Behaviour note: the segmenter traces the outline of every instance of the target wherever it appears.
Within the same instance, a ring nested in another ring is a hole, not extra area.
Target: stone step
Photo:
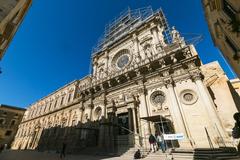
[[[167,156],[174,159],[181,160],[193,160],[191,159],[198,160],[202,160],[206,159],[210,160],[213,159],[226,160],[230,159],[235,160],[240,160],[240,156],[236,153],[238,152],[234,152],[219,150],[214,151],[210,150],[203,150],[199,151],[199,149],[196,153],[196,151],[186,151],[185,149],[185,152],[179,152],[181,151],[175,152],[175,151],[171,153],[170,152],[166,153],[162,153],[161,151],[158,151],[154,153],[150,153],[147,157],[147,159],[153,159],[158,157],[159,158],[166,158]]]

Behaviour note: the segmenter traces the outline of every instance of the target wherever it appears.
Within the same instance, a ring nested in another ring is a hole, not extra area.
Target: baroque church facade
[[[170,29],[162,10],[153,11],[149,7],[141,9],[129,10],[124,13],[116,20],[107,26],[105,35],[94,51],[92,57],[92,74],[68,84],[33,104],[26,111],[12,145],[12,149],[60,150],[62,143],[67,143],[67,151],[72,152],[78,152],[87,148],[97,147],[110,152],[124,151],[130,148],[149,148],[148,139],[149,135],[158,132],[164,133],[168,147],[181,148],[185,149],[231,147],[235,146],[231,137],[231,130],[234,125],[233,114],[238,111],[237,103],[233,100],[231,90],[224,95],[229,97],[224,102],[225,106],[221,106],[223,98],[214,86],[220,78],[225,85],[228,81],[225,75],[218,76],[217,69],[224,73],[219,66],[214,63],[209,66],[202,64],[197,52],[192,44],[187,44],[184,39],[174,27]],[[170,136],[180,136],[171,140]]]

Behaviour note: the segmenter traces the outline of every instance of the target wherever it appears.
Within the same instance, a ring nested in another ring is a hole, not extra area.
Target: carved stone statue
[[[152,52],[150,44],[146,44],[144,47],[144,51],[146,56],[148,57],[152,57]]]
[[[173,42],[177,42],[181,40],[180,33],[176,30],[174,26],[173,25],[171,33]]]
[[[164,29],[163,27],[158,27],[159,33],[160,34],[159,39],[161,46],[164,46],[162,47],[166,46],[166,43],[165,42],[163,33]]]

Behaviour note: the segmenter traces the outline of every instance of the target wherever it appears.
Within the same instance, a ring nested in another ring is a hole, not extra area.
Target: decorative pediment
[[[144,46],[145,44],[151,42],[152,38],[153,37],[149,34],[150,35],[147,35],[143,37],[139,40],[140,44],[140,45]]]

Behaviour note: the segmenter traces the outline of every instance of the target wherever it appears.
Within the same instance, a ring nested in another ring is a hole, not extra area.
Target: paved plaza
[[[53,153],[43,152],[39,152],[27,150],[23,151],[14,151],[11,150],[0,153],[0,160],[132,160],[133,158],[133,156],[115,157],[97,156],[85,155],[65,155],[67,156],[63,159],[60,159],[59,154]],[[164,158],[156,157],[148,157],[150,158],[145,158],[145,160],[155,160],[153,159],[160,160]]]

